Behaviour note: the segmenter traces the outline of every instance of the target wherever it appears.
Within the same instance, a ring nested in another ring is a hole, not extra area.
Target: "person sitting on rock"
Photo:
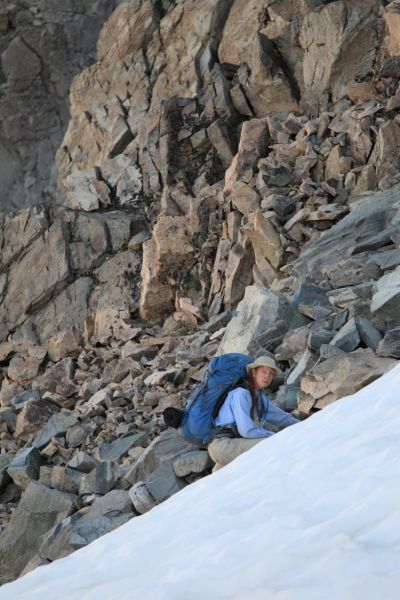
[[[270,402],[268,397],[263,391],[280,371],[276,365],[274,359],[268,356],[262,356],[246,366],[248,377],[244,387],[237,387],[230,391],[221,407],[215,420],[215,428],[212,441],[208,446],[208,451],[215,464],[213,472],[229,463],[238,456],[251,448],[264,439],[274,435],[272,431],[265,429],[266,422],[284,428],[299,422],[296,418],[282,410]]]

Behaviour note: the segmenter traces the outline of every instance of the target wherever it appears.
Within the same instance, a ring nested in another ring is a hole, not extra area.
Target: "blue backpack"
[[[210,440],[214,426],[214,421],[229,391],[235,387],[240,380],[247,377],[246,365],[251,363],[252,359],[246,355],[235,353],[231,353],[213,358],[201,381],[189,396],[184,412],[168,407],[164,412],[164,419],[166,424],[177,428],[182,437],[191,442],[200,445],[206,445]]]

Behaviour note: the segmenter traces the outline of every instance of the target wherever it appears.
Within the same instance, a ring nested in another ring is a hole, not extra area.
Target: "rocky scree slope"
[[[206,450],[193,447],[164,427],[161,415],[166,405],[181,407],[215,353],[238,351],[254,355],[273,352],[284,372],[271,389],[273,400],[303,418],[369,383],[394,366],[400,357],[400,243],[399,2],[280,2],[129,2],[118,7],[99,35],[99,62],[77,76],[71,90],[71,120],[58,156],[60,173],[58,205],[52,209],[36,206],[4,218],[0,227],[0,298],[1,438],[0,475],[2,583],[34,567],[69,553],[138,514],[142,514],[213,467]]]

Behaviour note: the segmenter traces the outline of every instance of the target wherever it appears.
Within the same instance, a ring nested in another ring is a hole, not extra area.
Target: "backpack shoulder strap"
[[[212,419],[214,420],[217,418],[218,414],[230,391],[237,388],[241,388],[248,389],[248,385],[247,378],[241,378],[232,386],[223,393],[218,399],[213,409],[212,414]]]

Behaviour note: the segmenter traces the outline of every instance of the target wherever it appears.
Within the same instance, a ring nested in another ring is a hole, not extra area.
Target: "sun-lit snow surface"
[[[355,395],[343,399],[307,420],[263,442],[222,470],[190,486],[144,516],[135,519],[70,556],[43,567],[0,589],[0,600],[38,599],[61,600],[202,600],[206,599],[283,600],[400,600],[400,370],[400,366]]]

